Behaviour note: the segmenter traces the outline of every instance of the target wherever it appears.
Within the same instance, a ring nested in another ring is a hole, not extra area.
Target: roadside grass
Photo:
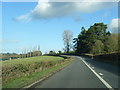
[[[35,72],[28,76],[18,77],[20,78],[14,78],[14,79],[9,81],[3,85],[3,88],[21,88],[34,82],[38,80],[47,75],[48,75],[53,72],[63,67],[68,64],[70,64],[70,62],[66,62],[60,65],[56,66],[55,66],[43,71],[39,72]]]
[[[15,74],[12,74],[15,72],[11,72],[7,74],[7,75],[6,78],[4,79],[8,79],[5,83],[4,81],[2,88],[21,88],[34,82],[40,79],[61,68],[68,64],[71,64],[69,63],[73,60],[69,59],[65,59],[60,57],[46,56],[42,56],[40,57],[36,57],[21,59],[20,61],[20,59],[8,61],[3,61],[4,65],[3,63],[3,68],[11,69],[10,71],[15,69],[10,68],[18,65],[19,65],[17,68],[22,67],[19,64],[23,65],[21,64],[23,64],[27,66],[29,64],[33,65],[33,64],[37,65],[41,63],[38,62],[42,62],[46,63],[42,66],[40,65],[41,66],[37,68],[37,71],[33,72],[32,73],[33,69],[30,73],[28,71],[27,73],[29,73],[30,74],[25,75],[27,74],[24,72],[26,74],[23,74],[23,72],[21,72],[17,70],[16,73],[17,75],[18,73],[22,75],[20,76],[15,76]],[[45,66],[48,62],[53,64],[51,65],[53,66],[50,66],[42,70],[39,70],[39,68]],[[30,65],[29,67],[26,68],[30,69]],[[7,77],[7,76],[9,76],[11,77]],[[64,63],[63,61],[64,59]],[[22,69],[24,69],[23,67]]]
[[[23,64],[24,61],[24,64],[30,64],[35,62],[39,62],[42,61],[47,62],[52,60],[52,61],[64,59],[60,57],[46,56],[36,56],[38,57],[34,57],[26,58],[18,59],[10,60],[2,61],[2,67],[7,67],[5,66],[9,67],[19,64]]]

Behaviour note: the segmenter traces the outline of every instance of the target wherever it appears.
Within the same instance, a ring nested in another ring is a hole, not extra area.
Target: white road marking
[[[101,76],[104,74],[100,73],[98,74]]]
[[[101,73],[98,74],[103,78],[103,74]]]
[[[99,78],[106,87],[110,90],[115,90],[111,87],[113,86],[111,86],[98,74],[84,61],[80,56],[80,58],[86,65],[95,75]]]

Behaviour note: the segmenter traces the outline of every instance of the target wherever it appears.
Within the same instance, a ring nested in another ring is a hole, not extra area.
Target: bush
[[[24,76],[29,75],[34,72],[41,71],[45,70],[51,67],[58,65],[67,61],[68,61],[61,57],[45,56],[37,56],[39,57],[35,57],[29,58],[19,59],[8,61],[3,61],[2,72],[2,78],[3,84],[11,79],[15,79],[13,78]]]

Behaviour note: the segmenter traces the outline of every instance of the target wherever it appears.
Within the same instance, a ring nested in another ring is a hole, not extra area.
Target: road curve
[[[33,86],[32,88],[106,88],[106,87],[98,78],[85,64],[79,57],[75,56],[73,56],[74,61],[72,63],[62,70],[58,72],[46,80],[41,83],[39,83]]]

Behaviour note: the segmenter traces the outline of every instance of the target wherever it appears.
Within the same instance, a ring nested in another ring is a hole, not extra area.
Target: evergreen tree
[[[97,50],[96,53],[101,53],[108,50],[107,45],[106,47],[106,42],[107,42],[109,37],[111,34],[108,30],[108,32],[106,31],[107,27],[107,25],[103,23],[95,23],[93,26],[89,26],[91,27],[87,30],[83,27],[81,28],[81,32],[76,39],[75,37],[74,40],[74,48],[75,48],[77,53],[79,54],[84,53],[89,53],[94,51],[93,47],[98,44],[98,45],[102,46],[102,49],[98,48],[98,52]]]

